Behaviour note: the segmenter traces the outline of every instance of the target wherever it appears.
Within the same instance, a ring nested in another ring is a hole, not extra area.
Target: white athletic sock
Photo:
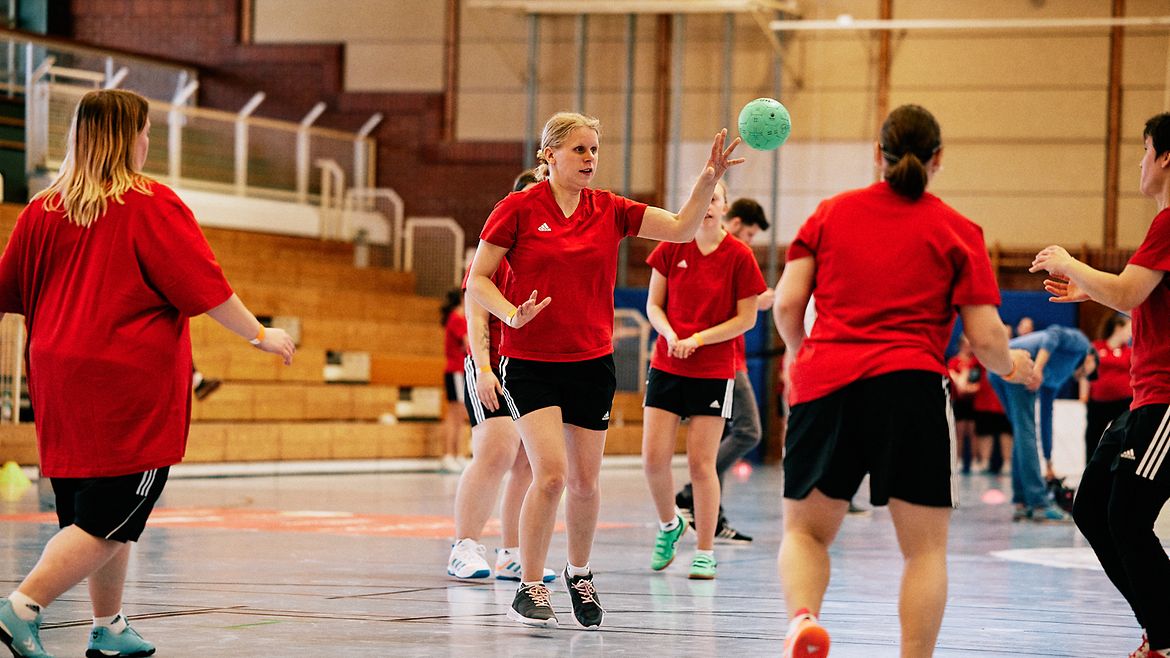
[[[659,524],[660,529],[664,532],[669,532],[675,530],[679,525],[679,518],[676,514],[669,522],[664,523],[660,521]]]
[[[500,554],[506,557],[518,557],[520,551],[519,547],[505,547],[500,549]]]
[[[18,591],[14,591],[9,595],[8,599],[12,604],[15,614],[21,619],[25,621],[33,621],[42,611],[45,606],[43,606],[29,597]]]
[[[569,576],[578,577],[588,575],[592,572],[588,563],[582,567],[575,566],[570,563],[566,565]]]
[[[536,585],[542,584],[542,582],[540,581],[531,581],[533,582],[522,581],[521,583],[521,587],[525,588],[530,587]]]
[[[120,634],[128,627],[128,623],[121,610],[114,615],[107,617],[94,617],[93,622],[94,628],[104,627],[109,629],[115,634]]]
[[[712,558],[714,557],[714,550],[695,549],[695,555],[701,555],[699,554],[705,555]]]

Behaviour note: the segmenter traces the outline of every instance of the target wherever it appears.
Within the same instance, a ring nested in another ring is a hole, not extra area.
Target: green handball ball
[[[758,98],[747,103],[742,109],[738,118],[738,128],[741,139],[754,149],[763,151],[772,150],[784,144],[790,134],[791,122],[789,111],[779,101],[769,98]]]

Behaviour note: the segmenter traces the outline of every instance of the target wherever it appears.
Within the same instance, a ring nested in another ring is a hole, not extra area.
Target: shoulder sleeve
[[[638,236],[648,205],[617,195],[612,195],[615,208],[615,220],[620,236]]]
[[[952,306],[974,305],[999,305],[1001,301],[999,290],[985,244],[981,227],[963,218],[964,225],[958,234],[959,240],[953,251],[954,281],[952,296]]]
[[[20,214],[0,260],[0,312],[25,314],[22,291],[24,287],[23,275],[25,271],[23,260],[26,250],[26,235],[29,222],[28,216],[35,203],[25,208]]]
[[[175,307],[188,316],[194,316],[202,314],[227,300],[233,292],[190,209],[166,186],[157,183],[153,186],[154,196],[135,195],[133,202],[139,204],[133,226],[136,255],[150,283]]]
[[[511,249],[516,242],[519,225],[519,215],[523,207],[519,199],[524,197],[522,195],[512,194],[498,202],[486,221],[480,235],[481,240],[506,249]]]
[[[767,286],[751,248],[744,245],[744,249],[740,251],[737,259],[733,282],[735,297],[737,301],[754,295],[758,295],[764,292]]]
[[[1163,271],[1170,271],[1170,208],[1160,212],[1155,218],[1150,227],[1144,240],[1131,258],[1129,263],[1154,270]]]
[[[668,274],[672,264],[671,243],[667,243],[663,242],[658,244],[647,258],[646,263],[665,277]]]
[[[826,202],[822,201],[812,215],[806,220],[789,246],[786,256],[786,261],[791,261],[806,257],[815,256],[819,249],[821,236],[826,210]]]

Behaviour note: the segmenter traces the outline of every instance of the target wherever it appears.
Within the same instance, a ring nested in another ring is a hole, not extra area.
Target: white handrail
[[[383,113],[375,113],[363,125],[354,138],[354,160],[353,165],[354,171],[353,175],[354,187],[362,188],[369,187],[373,181],[368,180],[368,157],[369,145],[366,139],[373,130],[383,119]]]
[[[104,85],[104,89],[115,89],[119,87],[125,79],[129,73],[129,69],[126,67],[121,67],[112,75],[106,76],[106,81]]]
[[[194,94],[199,85],[198,81],[191,81],[176,91],[171,103],[171,107],[168,116],[168,173],[172,185],[178,185],[181,175],[182,149],[182,128],[185,122],[184,111],[184,106]]]
[[[296,138],[296,172],[298,201],[302,203],[307,202],[308,194],[310,154],[309,129],[326,108],[326,103],[318,102],[300,122]]]
[[[322,171],[320,203],[321,213],[321,227],[320,236],[324,239],[345,239],[345,215],[343,207],[345,193],[344,188],[344,171],[337,162],[331,159],[318,159],[315,163]]]
[[[235,144],[234,177],[237,195],[242,196],[246,194],[247,184],[248,125],[248,118],[266,98],[265,92],[257,92],[237,114],[235,126]]]
[[[389,244],[391,249],[392,265],[393,269],[401,269],[402,261],[404,233],[404,202],[395,190],[388,188],[363,188],[353,187],[346,192],[345,208],[346,214],[357,211],[369,211],[374,210],[373,201],[377,199],[383,199],[391,205],[393,212],[391,217],[386,217],[379,213],[388,224],[389,231]],[[347,216],[346,225],[350,223]]]
[[[415,229],[425,227],[444,228],[452,232],[455,246],[452,255],[453,280],[449,283],[454,286],[461,286],[463,273],[462,262],[462,251],[465,240],[464,230],[454,219],[447,217],[440,218],[410,218],[405,221],[404,234],[404,270],[408,272],[414,271],[414,257],[413,250]]]
[[[35,58],[35,46],[30,42],[26,47],[25,70],[25,106],[26,126],[39,122],[47,128],[41,131],[26,129],[26,140],[25,163],[26,176],[32,176],[35,168],[45,157],[48,147],[48,134],[47,127],[49,114],[48,109],[49,95],[47,86],[40,82],[56,62],[56,57],[48,56],[35,68],[33,62]]]

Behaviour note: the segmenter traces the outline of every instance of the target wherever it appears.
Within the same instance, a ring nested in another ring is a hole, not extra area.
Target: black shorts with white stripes
[[[504,417],[511,418],[514,414],[514,408],[507,399],[497,391],[495,395],[498,408],[494,410],[488,409],[478,397],[477,386],[480,373],[478,371],[470,355],[464,361],[466,388],[464,396],[464,405],[467,411],[471,427],[475,427],[489,418]],[[493,368],[492,372],[498,380],[500,376],[499,371]]]
[[[121,476],[98,478],[50,478],[55,495],[58,520],[61,528],[73,525],[96,537],[124,542],[138,540],[168,478],[169,466],[140,473]]]
[[[1137,475],[1140,479],[1170,485],[1170,404],[1148,404],[1123,413],[1108,426],[1091,458],[1091,462],[1105,462],[1111,471]]]
[[[731,418],[734,384],[735,379],[717,379],[688,377],[650,368],[647,381],[646,392],[643,406],[661,409],[684,418],[695,416],[717,416],[727,419]]]

